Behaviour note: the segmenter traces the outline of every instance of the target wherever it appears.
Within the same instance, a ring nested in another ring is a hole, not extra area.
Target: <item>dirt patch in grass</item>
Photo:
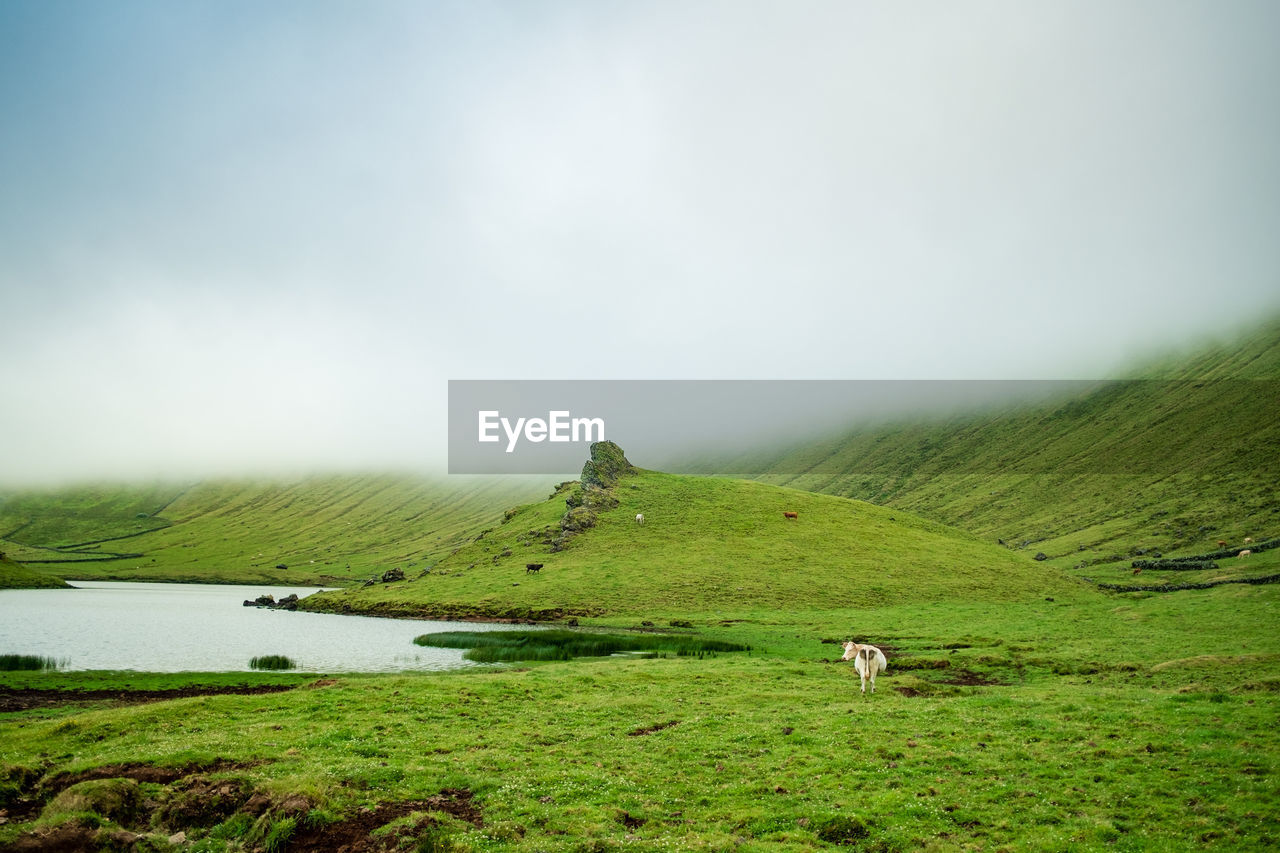
[[[0,687],[0,713],[22,711],[41,708],[101,701],[119,704],[134,704],[200,696],[232,694],[241,695],[252,695],[272,693],[295,689],[295,685],[235,685],[231,686],[199,686],[154,690],[104,689],[69,690],[30,688],[14,688]]]
[[[237,762],[219,758],[210,764],[200,765],[193,764],[176,767],[161,767],[149,764],[135,763],[105,765],[74,773],[59,773],[37,784],[24,785],[20,795],[6,806],[6,816],[9,820],[24,821],[39,813],[46,803],[71,786],[87,781],[120,778],[140,782],[167,785],[192,777],[192,783],[204,781],[196,773],[212,773],[253,767],[265,762]]]
[[[995,678],[968,670],[959,669],[950,671],[948,678],[940,680],[942,684],[961,686],[980,686],[1007,685],[1008,683]]]
[[[219,823],[238,811],[260,814],[270,802],[267,798],[259,795],[258,809],[248,805],[254,794],[252,786],[244,779],[226,779],[214,781],[199,775],[184,778],[173,785],[171,795],[156,811],[156,817],[161,825],[185,829],[193,827],[208,827]]]
[[[6,850],[14,853],[84,853],[88,851],[111,850],[129,850],[140,836],[126,830],[94,827],[74,819],[54,827],[26,834],[16,839]]]
[[[468,789],[446,789],[429,799],[381,804],[377,806],[363,809],[346,819],[320,827],[306,827],[295,833],[287,846],[288,853],[367,853],[396,850],[401,846],[404,836],[414,836],[424,828],[439,823],[427,814],[412,824],[407,824],[398,832],[390,832],[374,837],[374,832],[392,822],[417,812],[441,812],[477,827],[483,826],[483,813]]]
[[[631,737],[644,736],[650,734],[678,725],[680,721],[676,720],[655,724],[651,726],[643,727],[627,732],[627,736]]]
[[[305,819],[314,805],[307,797],[293,793],[281,800],[255,790],[244,779],[211,779],[192,770],[224,770],[247,766],[226,761],[201,767],[163,768],[138,763],[104,766],[74,774],[58,774],[40,790],[48,798],[55,790],[98,779],[127,779],[169,785],[171,789],[146,803],[146,813],[133,816],[126,826],[102,826],[76,819],[52,827],[36,829],[19,836],[6,851],[91,851],[103,849],[131,849],[141,836],[130,829],[145,832],[149,826],[164,833],[214,825],[236,814],[259,816],[269,814],[296,822],[297,829],[282,849],[307,853],[356,853],[398,850],[434,827],[441,827],[444,816],[479,827],[484,825],[483,812],[469,789],[445,789],[428,799],[387,803],[363,809],[346,818],[326,825],[313,825]],[[420,812],[419,817],[382,831],[390,823]]]
[[[211,773],[250,768],[263,762],[238,762],[227,759],[217,759],[211,763],[202,765],[192,764],[175,767],[163,767],[142,763],[133,763],[106,765],[74,773],[61,773],[49,778],[39,786],[39,792],[46,797],[55,795],[63,789],[84,781],[117,778],[127,778],[135,781],[167,785],[198,772]]]

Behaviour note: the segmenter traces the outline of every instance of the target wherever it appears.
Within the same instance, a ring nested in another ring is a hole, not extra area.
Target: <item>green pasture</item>
[[[36,571],[6,558],[0,558],[0,589],[47,589],[64,588],[68,586],[64,581],[54,576]]]
[[[143,784],[152,807],[126,828],[161,850],[178,828],[198,850],[262,850],[321,825],[337,832],[363,810],[412,808],[399,822],[405,849],[521,851],[640,850],[1257,850],[1280,843],[1279,643],[1277,587],[1228,586],[1198,592],[1091,596],[1071,602],[941,602],[802,612],[744,611],[730,624],[699,624],[681,631],[750,645],[752,650],[709,657],[609,658],[477,668],[448,674],[311,677],[236,674],[237,680],[278,679],[304,685],[288,692],[249,696],[209,696],[139,705],[12,713],[0,717],[0,752],[11,805],[27,800],[28,816],[0,827],[0,844],[74,820],[104,826],[101,814],[61,811],[52,805],[61,776],[113,765],[181,767],[181,780]],[[874,696],[860,697],[856,673],[839,659],[838,641],[850,637],[882,644],[891,662]],[[238,792],[202,825],[177,825],[184,797],[215,783]],[[84,684],[86,674],[9,673],[23,685]],[[256,812],[244,805],[255,792],[272,805]],[[451,807],[465,800],[470,817]]]
[[[404,475],[311,476],[290,481],[208,481],[183,486],[123,485],[67,488],[0,495],[0,549],[32,570],[71,579],[227,583],[337,585],[358,582],[392,568],[408,571],[429,565],[496,520],[507,506],[547,495],[548,484],[540,478],[432,478]]]
[[[612,491],[618,506],[599,511],[595,525],[555,550],[566,508],[563,495],[511,510],[504,521],[425,571],[410,574],[405,580],[310,597],[303,607],[348,612],[443,616],[467,614],[525,618],[628,614],[655,619],[734,614],[745,609],[774,608],[781,610],[842,608],[861,601],[888,603],[949,600],[1008,601],[1048,595],[1069,599],[1088,594],[1087,584],[962,531],[903,511],[856,501],[752,482],[641,471],[621,479]],[[544,565],[536,574],[526,571],[529,562]]]

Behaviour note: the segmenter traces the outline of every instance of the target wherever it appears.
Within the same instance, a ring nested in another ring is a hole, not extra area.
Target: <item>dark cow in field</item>
[[[527,563],[526,566],[526,573],[534,572],[538,572],[542,569],[544,564],[540,563]]]
[[[783,511],[784,519],[798,520],[798,512],[788,511]]]

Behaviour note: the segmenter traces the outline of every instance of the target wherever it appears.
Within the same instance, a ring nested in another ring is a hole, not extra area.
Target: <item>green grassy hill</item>
[[[60,579],[37,572],[10,560],[0,553],[0,589],[66,588],[70,586]]]
[[[1280,322],[1274,322],[1235,343],[1168,357],[1135,373],[1136,377],[1105,384],[1090,392],[1049,404],[984,412],[944,420],[870,426],[797,448],[703,463],[701,470],[731,470],[762,481],[855,498],[915,512],[1034,553],[1042,551],[1067,566],[1087,565],[1151,551],[1191,553],[1214,547],[1219,539],[1233,544],[1280,534],[1280,508],[1273,481],[1280,448]]]
[[[430,572],[413,572],[404,580],[307,599],[312,608],[387,614],[534,618],[622,615],[657,618],[742,615],[752,611],[800,611],[958,599],[970,601],[1018,601],[1085,594],[1058,571],[956,529],[897,510],[861,502],[746,481],[673,475],[639,470],[612,488],[619,505],[599,512],[597,525],[572,537],[560,551],[556,544],[571,488],[565,487],[549,500],[512,510],[503,523],[438,563]],[[538,573],[527,573],[527,563],[545,564]],[[784,511],[797,512],[798,519],[784,519]]]
[[[407,570],[429,564],[464,543],[482,527],[496,522],[505,507],[547,494],[546,482],[519,478],[450,478],[446,481],[405,475],[311,477],[288,482],[217,481],[184,486],[140,486],[108,485],[22,493],[0,500],[0,549],[34,568],[75,579],[344,584],[396,567]]]

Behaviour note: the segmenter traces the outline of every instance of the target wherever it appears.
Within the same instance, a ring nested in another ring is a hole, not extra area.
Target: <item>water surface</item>
[[[462,650],[413,646],[412,639],[420,634],[441,631],[503,629],[502,625],[382,618],[269,610],[243,606],[242,601],[270,593],[278,600],[292,593],[303,597],[317,591],[317,587],[179,584],[75,581],[75,589],[0,590],[0,654],[33,654],[59,659],[67,670],[208,671],[248,671],[251,657],[270,654],[286,655],[296,661],[300,670],[314,672],[440,670],[476,665],[462,659]]]

